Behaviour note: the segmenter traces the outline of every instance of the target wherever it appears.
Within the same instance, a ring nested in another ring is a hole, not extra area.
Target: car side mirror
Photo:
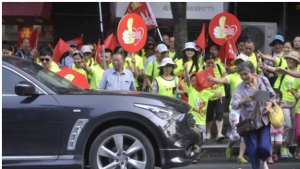
[[[17,95],[24,96],[32,95],[36,94],[35,90],[35,86],[31,83],[26,81],[22,81],[18,83],[15,86],[15,92]]]

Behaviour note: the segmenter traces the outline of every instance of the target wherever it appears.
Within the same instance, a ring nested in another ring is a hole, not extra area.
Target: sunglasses
[[[48,62],[51,60],[48,58],[40,58],[40,61],[43,62],[45,61]]]
[[[161,53],[160,54],[164,55],[168,53],[169,52],[165,51]]]
[[[186,51],[190,51],[195,52],[195,50],[193,49],[186,49]]]

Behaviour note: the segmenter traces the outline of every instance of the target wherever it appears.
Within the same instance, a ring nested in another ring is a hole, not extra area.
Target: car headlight
[[[174,113],[174,110],[173,110],[169,108],[165,108],[154,106],[139,104],[134,104],[134,106],[148,110],[152,112],[157,116],[162,119],[166,119],[172,117],[173,117]]]

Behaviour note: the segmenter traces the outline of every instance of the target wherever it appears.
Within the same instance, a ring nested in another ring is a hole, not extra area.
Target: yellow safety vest
[[[160,76],[159,76],[155,78],[157,83],[158,89],[158,94],[164,95],[167,96],[175,98],[173,97],[175,97],[174,92],[178,85],[176,84],[178,84],[176,76],[174,76],[173,80],[166,80],[164,79]]]

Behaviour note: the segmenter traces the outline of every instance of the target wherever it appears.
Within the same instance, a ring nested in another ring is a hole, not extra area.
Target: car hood
[[[75,92],[70,92],[66,94],[71,95],[91,95],[106,96],[115,97],[113,96],[125,97],[131,100],[136,103],[142,103],[144,102],[150,105],[153,105],[153,104],[150,103],[155,103],[154,105],[158,105],[160,101],[161,104],[157,106],[166,106],[180,111],[181,112],[188,112],[190,108],[190,106],[185,102],[181,100],[161,95],[144,92],[136,91],[114,91],[94,90],[83,90],[85,91]],[[155,102],[151,101],[149,100],[155,100]],[[141,98],[145,98],[146,99],[141,99]]]

